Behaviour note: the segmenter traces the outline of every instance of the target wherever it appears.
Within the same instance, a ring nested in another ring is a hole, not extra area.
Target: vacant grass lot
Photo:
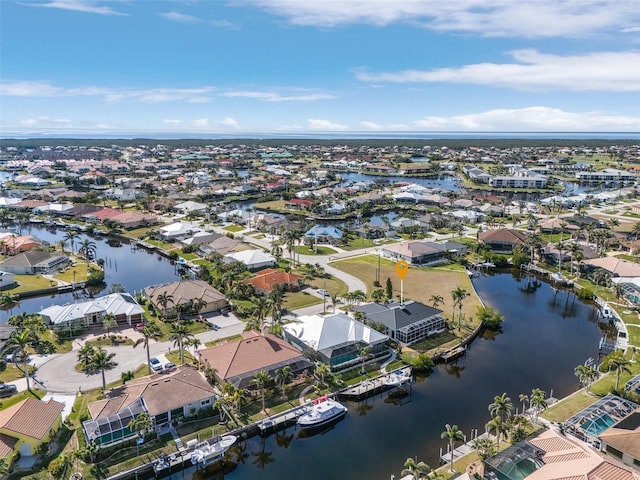
[[[322,303],[322,299],[319,298],[314,295],[304,292],[287,292],[285,295],[285,299],[284,308],[290,311]]]
[[[304,245],[296,246],[294,248],[294,252],[304,255],[329,255],[337,253],[337,251],[331,248],[326,246],[318,245],[315,249],[312,247]]]
[[[14,277],[16,282],[18,285],[16,288],[6,291],[6,293],[12,294],[29,291],[47,288],[51,288],[50,280],[46,278],[41,275],[15,275]]]
[[[404,300],[412,299],[431,305],[430,299],[432,295],[438,295],[442,297],[444,302],[437,307],[444,312],[445,317],[451,319],[452,313],[452,303],[451,292],[460,287],[465,289],[471,294],[463,304],[462,312],[467,319],[475,317],[477,309],[481,304],[479,297],[476,295],[470,280],[463,267],[455,264],[432,268],[426,268],[410,267],[404,280]],[[376,255],[367,255],[360,257],[333,262],[332,265],[361,279],[367,286],[369,292],[374,290],[373,282],[375,282],[378,259]],[[395,270],[395,263],[387,259],[380,259],[380,278],[381,288],[385,289],[387,278],[391,278],[395,299],[400,297],[400,281]]]

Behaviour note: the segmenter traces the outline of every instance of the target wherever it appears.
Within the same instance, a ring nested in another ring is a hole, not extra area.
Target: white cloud
[[[225,117],[224,119],[218,122],[217,123],[223,126],[228,127],[235,129],[239,129],[239,123],[234,119],[230,117]]]
[[[72,122],[67,119],[59,119],[53,118],[46,116],[34,116],[21,120],[19,124],[27,126],[44,125],[54,125],[59,126],[68,125]]]
[[[381,26],[397,23],[416,25],[438,31],[469,33],[486,36],[544,37],[591,36],[605,32],[619,32],[638,25],[640,18],[640,10],[635,0],[537,0],[533,2],[520,2],[512,0],[352,0],[346,1],[326,0],[236,0],[236,4],[255,6],[264,9],[273,14],[287,18],[292,24],[324,28],[353,24],[367,24]]]
[[[293,102],[297,101],[302,102],[306,102],[334,98],[334,96],[326,93],[305,93],[297,94],[293,93],[284,95],[276,92],[252,91],[231,91],[223,94],[223,96],[233,98],[247,98],[260,100],[270,102],[286,102],[288,101]]]
[[[456,68],[442,68],[430,70],[407,70],[396,72],[370,73],[361,69],[356,72],[357,79],[368,82],[411,83],[431,83],[435,82],[475,84],[523,89],[561,89],[581,91],[597,90],[602,91],[640,91],[640,51],[610,52],[598,52],[582,55],[571,55],[565,56],[541,53],[532,49],[512,51],[511,55],[516,62],[503,64],[489,63],[471,64]]]
[[[121,89],[116,89],[92,86],[71,88],[61,87],[42,81],[15,81],[0,83],[0,96],[39,97],[62,97],[85,96],[102,96],[106,102],[116,102],[130,99],[150,103],[177,101],[186,101],[192,103],[204,103],[211,99],[206,95],[215,91],[214,87],[182,88]]]
[[[182,123],[182,121],[178,119],[165,119],[164,118],[163,123],[171,125],[177,125]]]
[[[209,122],[207,118],[202,118],[198,119],[195,119],[193,123],[195,127],[199,128],[203,128],[208,127],[208,124]]]
[[[360,124],[363,128],[370,130],[382,130],[385,128],[384,127],[380,125],[370,121],[361,121]]]
[[[158,14],[168,20],[185,23],[201,23],[203,20],[197,17],[190,15],[172,11],[172,12],[159,13],[161,14]]]
[[[555,108],[540,106],[533,106],[519,109],[495,109],[483,112],[447,117],[429,116],[413,122],[409,129],[413,130],[458,131],[496,131],[500,132],[537,131],[551,132],[576,131],[637,131],[640,121],[640,117],[620,116],[597,111],[583,112],[568,112]]]
[[[106,6],[100,6],[98,1],[86,0],[55,0],[45,3],[26,3],[25,5],[36,7],[53,8],[74,11],[88,13],[93,13],[103,15],[113,15],[126,16],[127,14],[114,10],[110,7]]]
[[[312,118],[308,119],[308,128],[312,130],[329,131],[345,131],[349,129],[347,125],[338,124],[324,119],[315,119]]]

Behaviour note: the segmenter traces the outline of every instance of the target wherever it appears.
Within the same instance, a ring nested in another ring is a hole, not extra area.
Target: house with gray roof
[[[33,251],[24,252],[8,258],[0,263],[0,270],[15,274],[38,274],[58,272],[71,263],[71,259],[66,256],[54,254],[48,252],[31,250]]]
[[[448,257],[448,253],[444,245],[432,242],[418,241],[407,241],[396,244],[385,245],[382,250],[385,257],[394,260],[404,260],[413,265],[433,265],[447,261]]]
[[[387,335],[392,339],[406,345],[419,341],[429,336],[446,330],[446,322],[440,310],[416,301],[409,301],[402,303],[393,301],[385,304],[375,302],[358,306],[355,310],[362,312],[369,322],[375,322],[385,326]]]
[[[311,352],[323,362],[335,370],[343,369],[362,362],[361,354],[363,347],[369,347],[369,357],[380,357],[388,354],[387,337],[368,326],[343,313],[338,313],[326,316],[316,315],[307,315],[299,316],[295,322],[283,325],[283,333],[287,341],[304,352]]]
[[[129,293],[114,293],[105,296],[81,302],[62,305],[54,305],[44,309],[39,312],[45,322],[55,326],[76,325],[80,324],[86,326],[98,325],[102,328],[103,319],[108,314],[112,314],[118,324],[134,325],[143,321],[144,310]]]

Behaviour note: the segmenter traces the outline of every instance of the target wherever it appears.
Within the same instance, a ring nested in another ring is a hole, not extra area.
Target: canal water
[[[507,392],[516,406],[520,406],[519,393],[530,394],[532,389],[540,388],[560,399],[580,387],[573,372],[576,366],[597,355],[598,342],[602,335],[594,308],[581,302],[573,293],[561,290],[556,292],[544,282],[536,291],[526,291],[526,280],[507,272],[474,278],[474,286],[485,303],[498,309],[506,316],[501,332],[483,335],[474,341],[465,357],[450,365],[440,365],[431,376],[412,385],[410,396],[394,403],[386,393],[359,403],[348,402],[349,414],[329,430],[310,437],[304,437],[294,427],[266,438],[254,437],[239,445],[243,456],[232,455],[226,473],[196,472],[191,469],[173,474],[173,478],[222,478],[231,480],[268,479],[303,479],[387,480],[392,473],[398,478],[404,461],[410,456],[438,467],[440,447],[446,452],[446,443],[439,437],[446,423],[457,424],[468,437],[473,429],[484,432],[484,425],[490,418],[487,406],[495,395]]]
[[[130,244],[111,240],[101,236],[91,236],[81,233],[74,241],[74,251],[78,251],[79,246],[84,239],[88,238],[96,244],[96,258],[105,260],[104,268],[105,274],[105,288],[101,291],[95,291],[94,295],[103,295],[109,293],[109,287],[114,284],[122,284],[128,292],[133,294],[151,285],[176,281],[180,278],[175,266],[170,261],[154,252],[138,249],[134,254]],[[20,306],[15,307],[10,311],[0,310],[0,322],[4,322],[10,315],[24,311],[30,313],[36,312],[51,305],[72,302],[76,299],[87,295],[85,291],[77,291],[72,293],[58,294],[20,300]],[[38,239],[52,244],[56,244],[63,239],[67,231],[63,229],[51,230],[43,226],[28,224],[21,229],[23,234],[30,234]],[[86,264],[81,261],[73,268],[79,272],[86,272]],[[71,246],[68,241],[65,246],[65,250],[70,251]]]

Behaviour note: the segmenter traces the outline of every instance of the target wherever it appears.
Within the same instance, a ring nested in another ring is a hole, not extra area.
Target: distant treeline
[[[62,146],[109,147],[113,145],[124,146],[151,145],[161,144],[174,148],[184,148],[211,145],[223,146],[228,145],[237,145],[277,147],[285,147],[289,145],[308,146],[314,145],[327,146],[348,146],[353,147],[368,146],[376,148],[399,146],[414,148],[422,147],[426,145],[437,147],[446,147],[454,149],[473,147],[489,148],[540,147],[602,147],[618,145],[637,145],[640,141],[631,139],[627,140],[599,139],[531,139],[503,138],[455,139],[408,139],[396,138],[346,139],[342,138],[330,139],[292,139],[288,138],[278,139],[242,138],[230,139],[163,139],[145,138],[123,139],[97,139],[58,138],[14,139],[6,138],[0,140],[0,147],[35,148],[42,146]]]

